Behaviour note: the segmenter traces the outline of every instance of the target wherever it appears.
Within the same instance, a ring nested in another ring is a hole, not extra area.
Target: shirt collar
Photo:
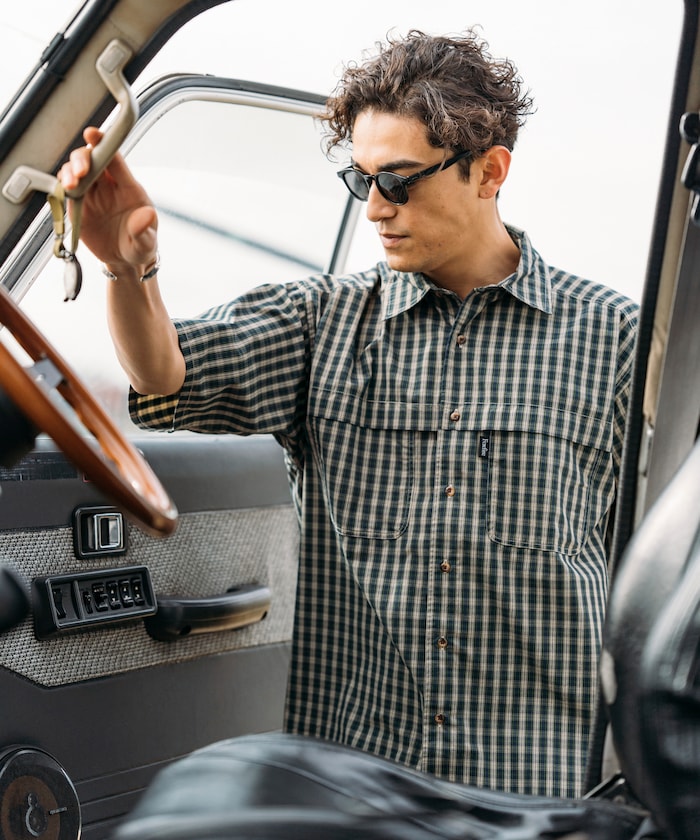
[[[516,271],[496,285],[526,304],[547,314],[551,313],[551,278],[549,269],[539,254],[533,247],[526,233],[506,224],[507,230],[520,249],[521,257]],[[415,306],[430,292],[440,289],[422,274],[392,271],[386,263],[381,263],[379,267],[382,283],[384,314],[385,319],[391,318]]]
[[[385,320],[392,318],[416,306],[426,295],[437,287],[422,274],[394,271],[383,261],[379,266],[382,291],[382,302]]]
[[[515,272],[497,285],[526,304],[547,314],[552,312],[552,293],[550,269],[539,254],[533,247],[526,232],[506,224],[509,234],[518,247],[521,254],[519,263]]]

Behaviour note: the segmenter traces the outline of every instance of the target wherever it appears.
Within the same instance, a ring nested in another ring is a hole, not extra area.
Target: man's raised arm
[[[93,254],[103,262],[112,279],[107,279],[108,323],[118,358],[135,390],[143,394],[172,394],[180,390],[184,381],[185,365],[179,346],[175,329],[160,294],[157,273],[157,213],[144,189],[134,178],[122,156],[118,154],[86,193],[84,197],[81,223],[81,239]],[[90,149],[101,141],[102,134],[97,128],[87,128],[83,134],[87,145],[74,150],[58,175],[66,190],[74,189],[90,170]]]

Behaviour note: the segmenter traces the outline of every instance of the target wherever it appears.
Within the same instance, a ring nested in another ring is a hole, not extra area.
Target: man
[[[579,794],[597,690],[597,661],[606,594],[606,542],[620,461],[633,354],[636,305],[611,290],[547,266],[523,233],[502,223],[497,205],[518,131],[532,105],[511,62],[494,60],[472,31],[461,37],[430,37],[412,30],[405,38],[389,41],[361,65],[349,67],[327,105],[328,147],[352,143],[352,163],[339,174],[350,191],[364,201],[386,252],[386,261],[363,273],[344,277],[314,276],[295,283],[262,287],[195,320],[171,322],[158,291],[157,217],[147,195],[118,156],[84,199],[83,241],[107,266],[110,327],[119,359],[130,377],[132,417],[149,428],[274,434],[284,448],[301,527],[299,586],[286,724],[289,730],[347,743],[453,780],[513,791],[565,796]],[[76,150],[60,176],[69,189],[88,171],[90,145],[100,141],[98,130],[86,130],[87,147]]]

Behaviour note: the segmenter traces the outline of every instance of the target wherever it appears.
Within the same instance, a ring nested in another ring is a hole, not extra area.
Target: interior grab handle
[[[78,187],[66,191],[66,195],[73,199],[80,199],[99,176],[117,152],[138,118],[139,108],[134,94],[123,74],[123,70],[133,54],[131,48],[120,39],[113,39],[99,56],[96,62],[96,70],[120,107],[112,124],[105,133],[99,144],[92,151],[90,172],[81,181]],[[15,169],[2,188],[3,196],[13,203],[20,204],[25,201],[33,190],[49,194],[57,193],[59,185],[57,177],[26,165],[20,165]]]
[[[188,598],[156,595],[157,609],[155,614],[146,618],[144,624],[149,635],[159,641],[173,641],[190,635],[238,629],[263,620],[269,611],[271,600],[271,592],[267,586],[254,583],[235,586],[222,595],[199,598]]]

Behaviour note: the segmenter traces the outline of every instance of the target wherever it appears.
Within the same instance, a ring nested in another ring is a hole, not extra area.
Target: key
[[[81,289],[82,283],[82,270],[79,262],[75,254],[69,251],[64,251],[62,255],[64,262],[64,289],[65,293],[64,302],[76,299]]]

